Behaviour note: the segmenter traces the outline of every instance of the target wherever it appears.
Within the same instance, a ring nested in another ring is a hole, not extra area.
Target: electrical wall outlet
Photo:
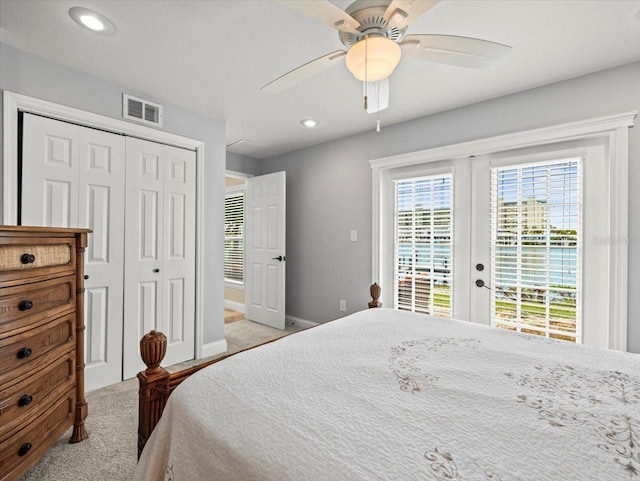
[[[339,308],[341,312],[346,312],[346,300],[340,300],[339,303]]]
[[[353,242],[357,242],[357,230],[351,230],[350,233],[350,241]]]

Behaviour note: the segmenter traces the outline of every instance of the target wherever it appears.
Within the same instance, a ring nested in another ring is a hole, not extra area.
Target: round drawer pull
[[[32,444],[30,443],[25,443],[23,444],[22,444],[18,452],[18,453],[19,456],[23,456],[27,454],[31,449],[32,448]]]
[[[24,347],[26,348],[22,348],[18,351],[17,356],[20,359],[22,359],[30,357],[32,353],[32,350],[29,348]]]
[[[22,254],[21,259],[22,264],[30,264],[35,262],[35,255],[26,253],[24,254]]]
[[[24,311],[29,310],[33,308],[33,302],[29,300],[24,300],[19,303],[18,308],[20,311]]]
[[[23,407],[29,405],[32,401],[33,400],[32,396],[25,394],[21,396],[18,402],[19,407]]]

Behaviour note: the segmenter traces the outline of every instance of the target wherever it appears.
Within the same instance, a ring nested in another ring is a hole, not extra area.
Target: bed
[[[166,386],[153,392],[173,392],[139,459],[134,481],[222,481],[455,480],[616,481],[640,479],[640,355],[591,348],[470,323],[387,309],[369,309],[286,337],[236,355],[203,369],[163,380]],[[162,370],[151,362],[149,377]]]

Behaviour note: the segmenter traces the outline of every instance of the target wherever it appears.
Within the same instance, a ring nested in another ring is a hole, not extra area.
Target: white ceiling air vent
[[[127,94],[123,94],[123,118],[158,126],[162,126],[162,106],[158,104],[142,99],[131,96]]]

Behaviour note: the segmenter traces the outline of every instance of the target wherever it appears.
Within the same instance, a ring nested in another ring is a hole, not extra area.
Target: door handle
[[[273,257],[272,260],[277,260],[281,262],[285,260],[286,260],[286,256],[276,256],[278,257]]]
[[[160,269],[158,268],[156,268],[154,269],[153,270],[154,273],[159,273],[160,271]]]

